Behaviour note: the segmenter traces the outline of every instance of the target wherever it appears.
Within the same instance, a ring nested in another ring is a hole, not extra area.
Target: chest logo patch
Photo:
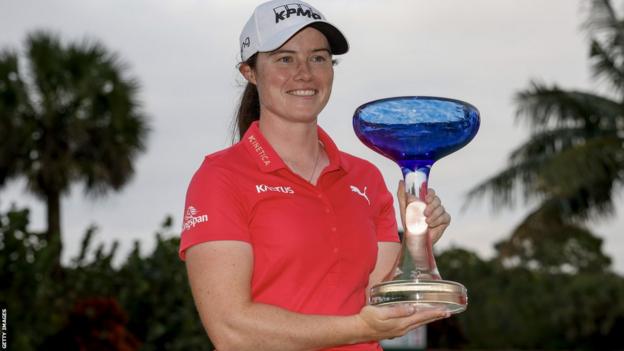
[[[268,186],[264,184],[258,184],[257,186],[256,184],[256,189],[257,193],[272,192],[278,192],[286,194],[293,194],[295,193],[291,186]]]
[[[367,187],[365,185],[364,190],[365,191],[362,191],[357,187],[353,185],[350,186],[352,192],[353,192],[365,198],[369,205],[370,205],[370,201],[367,195],[366,194]]]

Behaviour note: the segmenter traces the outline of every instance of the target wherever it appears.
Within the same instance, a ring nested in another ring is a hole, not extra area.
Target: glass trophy
[[[359,139],[368,147],[394,161],[400,166],[404,177],[407,200],[401,255],[392,280],[380,283],[372,288],[370,294],[370,304],[381,305],[397,303],[413,303],[417,309],[441,308],[453,313],[463,312],[467,306],[467,290],[462,284],[442,279],[436,265],[424,213],[428,179],[431,168],[435,161],[462,148],[476,135],[480,123],[479,112],[474,106],[458,100],[436,97],[407,96],[388,98],[369,102],[357,108],[353,120],[354,130]]]

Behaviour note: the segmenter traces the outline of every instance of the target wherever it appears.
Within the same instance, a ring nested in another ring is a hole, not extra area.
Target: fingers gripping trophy
[[[370,148],[396,162],[400,167],[404,177],[407,202],[405,217],[405,224],[400,261],[393,280],[381,283],[371,288],[370,303],[376,305],[399,303],[413,303],[418,309],[441,308],[453,313],[459,313],[467,309],[467,290],[462,284],[442,279],[438,271],[433,254],[431,241],[428,235],[424,213],[428,179],[431,167],[435,161],[460,149],[473,139],[479,128],[480,121],[479,112],[474,106],[462,101],[437,97],[408,96],[382,99],[369,102],[357,108],[353,120],[354,130],[359,139]]]

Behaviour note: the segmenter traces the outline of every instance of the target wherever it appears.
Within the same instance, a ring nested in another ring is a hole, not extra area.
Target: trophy
[[[357,108],[353,120],[354,130],[359,139],[368,147],[394,161],[400,166],[404,177],[407,200],[405,223],[400,260],[394,274],[394,280],[383,282],[372,287],[370,294],[370,304],[375,305],[383,305],[396,303],[412,303],[419,310],[431,308],[441,308],[453,313],[463,312],[467,306],[467,290],[462,284],[442,279],[436,266],[424,213],[428,179],[431,167],[435,161],[463,147],[476,135],[480,123],[479,112],[474,106],[462,101],[439,97],[407,96],[388,98],[369,102]]]

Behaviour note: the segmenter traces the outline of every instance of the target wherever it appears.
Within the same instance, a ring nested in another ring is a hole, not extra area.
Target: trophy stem
[[[438,271],[432,249],[431,239],[428,234],[428,226],[424,212],[426,205],[425,200],[427,192],[428,177],[431,167],[430,163],[413,167],[402,167],[404,177],[407,202],[405,217],[405,225],[402,246],[402,254],[400,268],[398,272],[401,279],[428,279],[437,280],[441,279],[440,275]]]

